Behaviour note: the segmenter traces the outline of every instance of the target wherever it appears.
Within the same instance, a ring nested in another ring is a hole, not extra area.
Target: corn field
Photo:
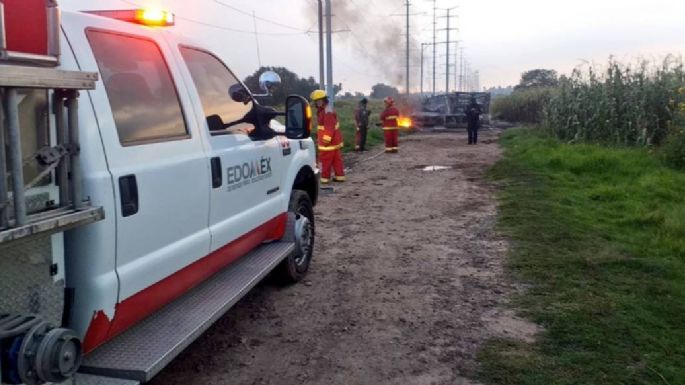
[[[544,118],[544,109],[550,98],[552,90],[549,88],[535,88],[530,90],[516,91],[511,95],[493,99],[491,107],[493,118],[512,122],[530,124],[538,124],[542,122]]]
[[[659,145],[665,143],[670,134],[679,135],[685,124],[685,70],[682,59],[670,57],[658,65],[644,61],[635,66],[624,65],[612,59],[604,70],[598,70],[596,66],[589,66],[584,69],[576,69],[569,77],[561,77],[559,87],[553,91],[544,109],[544,126],[558,138],[565,141],[596,142],[610,145],[639,146]]]

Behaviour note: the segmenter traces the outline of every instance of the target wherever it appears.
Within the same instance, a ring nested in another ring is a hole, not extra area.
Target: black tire
[[[295,251],[280,263],[275,272],[278,280],[285,284],[292,284],[301,281],[305,276],[308,270],[312,258],[315,238],[315,224],[313,206],[310,197],[305,191],[299,190],[293,190],[290,199],[288,211],[295,214],[296,221],[306,217],[306,221],[302,222],[303,230],[308,232],[309,236],[305,236],[307,241],[301,244],[297,242],[298,236],[294,236],[296,243],[296,247]],[[297,231],[294,229],[288,229],[288,231]]]

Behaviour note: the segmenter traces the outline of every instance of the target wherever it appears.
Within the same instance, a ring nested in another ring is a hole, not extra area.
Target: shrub
[[[543,120],[543,116],[544,108],[551,96],[551,90],[548,88],[531,88],[533,89],[518,90],[507,96],[495,98],[492,103],[491,108],[493,118],[515,123],[534,124],[540,124]]]
[[[678,169],[685,170],[685,130],[679,129],[674,132],[670,135],[662,149],[662,155],[665,163],[671,167]]]

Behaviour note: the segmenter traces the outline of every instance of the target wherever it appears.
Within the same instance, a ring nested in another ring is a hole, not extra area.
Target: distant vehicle
[[[314,238],[314,211],[320,184],[314,142],[310,137],[312,112],[305,98],[293,94],[282,101],[285,112],[261,106],[206,41],[195,42],[172,33],[173,15],[164,11],[133,10],[60,13],[54,0],[0,0],[0,283],[0,384],[134,385],[149,380],[270,272],[284,282],[297,282],[305,277],[312,257]],[[259,80],[266,95],[281,81],[274,72],[265,72]],[[284,126],[274,119],[283,115]]]
[[[421,106],[421,111],[413,113],[411,117],[416,127],[424,127],[443,126],[447,128],[465,128],[467,125],[465,111],[472,97],[475,97],[478,103],[482,106],[484,113],[481,117],[483,124],[490,124],[490,116],[489,111],[491,98],[489,93],[483,92],[457,92],[453,93],[431,96],[422,101]]]

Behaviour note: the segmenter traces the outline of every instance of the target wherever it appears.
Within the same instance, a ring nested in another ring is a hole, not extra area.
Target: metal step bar
[[[137,385],[141,384],[138,381],[121,379],[106,377],[77,373],[74,377],[65,383],[60,385]]]
[[[93,90],[98,77],[97,73],[58,70],[54,69],[22,66],[0,65],[0,168],[0,244],[11,241],[39,234],[44,235],[99,220],[105,217],[101,208],[92,208],[82,195],[82,178],[80,164],[78,109],[79,90]],[[55,116],[57,139],[56,145],[48,150],[53,150],[45,171],[46,175],[54,170],[59,184],[60,202],[49,215],[29,216],[27,212],[26,193],[36,181],[24,182],[23,168],[25,160],[22,151],[21,129],[19,119],[19,102],[17,90],[22,88],[45,89],[53,89],[53,112]],[[10,190],[13,196],[10,203]],[[11,190],[8,182],[11,178]],[[7,147],[10,154],[5,153]]]
[[[274,242],[260,247],[223,270],[185,295],[154,314],[130,330],[86,356],[80,371],[85,373],[146,382],[151,379],[206,330],[287,256],[295,250],[294,242]]]

